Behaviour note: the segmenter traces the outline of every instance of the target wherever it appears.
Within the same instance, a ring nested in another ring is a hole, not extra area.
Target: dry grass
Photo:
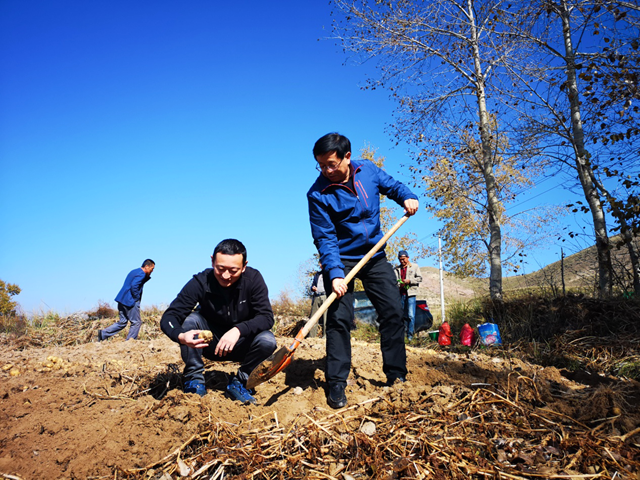
[[[639,432],[630,432],[624,436],[610,434],[615,419],[603,419],[594,426],[588,426],[554,411],[534,407],[526,398],[538,397],[533,379],[515,376],[504,392],[489,388],[467,389],[451,387],[430,388],[407,409],[397,407],[407,403],[394,401],[394,397],[404,395],[400,385],[388,397],[379,397],[330,413],[322,409],[302,415],[286,427],[280,424],[274,411],[238,426],[220,420],[203,421],[201,430],[164,458],[143,468],[120,471],[126,478],[173,478],[178,475],[191,478],[286,479],[316,478],[320,479],[483,478],[521,479],[526,478],[625,478],[640,469],[640,446],[624,442]]]
[[[298,298],[286,291],[281,291],[277,298],[271,300],[272,308],[275,316],[290,317],[300,316],[298,317],[308,316],[311,309],[311,303],[310,298],[306,297],[302,298]]]
[[[640,379],[640,300],[622,298],[606,300],[593,299],[580,295],[549,297],[525,294],[511,297],[500,303],[494,302],[489,299],[477,299],[452,310],[449,321],[455,336],[465,322],[473,326],[486,322],[498,323],[503,342],[526,353],[529,360],[546,366],[550,365],[575,371],[583,370],[596,374],[624,375],[629,378]]]
[[[451,310],[449,320],[454,336],[454,349],[458,332],[464,323],[475,326],[486,321],[493,321],[499,325],[503,342],[516,349],[530,361],[543,365],[578,371],[582,370],[595,374],[615,375],[635,379],[640,379],[640,302],[632,299],[599,300],[578,296],[548,298],[530,295],[526,295],[497,304],[488,300],[474,300]],[[116,321],[117,317],[95,319],[81,313],[63,316],[47,311],[28,321],[21,317],[2,317],[0,343],[11,343],[20,347],[70,346],[95,341],[98,330]],[[307,300],[295,301],[285,295],[273,303],[277,321],[273,329],[277,336],[293,337],[303,326],[308,319]],[[151,339],[163,335],[158,325],[164,309],[156,306],[142,310],[143,326],[140,333],[140,339]],[[355,339],[371,342],[379,342],[378,331],[369,324],[358,325],[352,334]],[[412,345],[423,346],[431,342],[424,336],[414,338]],[[127,328],[120,335],[126,336]]]
[[[117,310],[113,309],[108,303],[103,301],[99,301],[97,306],[95,310],[85,312],[89,320],[99,320],[108,318],[112,318],[118,316]]]
[[[13,323],[3,323],[2,336],[0,336],[0,343],[16,345],[20,348],[55,346],[69,346],[82,344],[94,341],[97,337],[97,331],[118,320],[118,312],[112,309],[106,304],[99,304],[96,310],[85,313],[80,312],[62,316],[54,312],[42,312],[28,320],[22,317],[17,318]],[[139,336],[140,339],[151,339],[163,334],[159,327],[160,319],[164,310],[156,306],[141,310],[142,325]],[[124,337],[127,333],[128,327],[119,334]]]
[[[24,315],[19,315],[12,314],[8,315],[0,315],[0,333],[9,334],[14,333],[18,335],[24,335],[27,329],[28,325],[28,321]]]
[[[215,410],[191,421],[199,421],[200,430],[162,460],[143,467],[114,473],[114,478],[150,479],[189,478],[295,479],[310,478],[324,479],[479,478],[521,479],[526,478],[632,478],[640,469],[640,448],[637,428],[621,436],[619,426],[627,412],[637,409],[637,398],[629,398],[624,382],[604,383],[589,391],[589,402],[597,412],[608,411],[612,414],[593,420],[592,412],[584,412],[584,418],[577,419],[546,409],[535,379],[513,372],[506,385],[479,384],[471,388],[445,385],[426,387],[418,396],[409,396],[398,383],[385,395],[333,412],[319,407],[282,426],[274,411],[236,426],[216,417]],[[561,361],[578,373],[629,375],[622,372],[638,372],[640,340],[639,304],[632,301],[600,301],[578,297],[546,298],[529,297],[505,302],[498,307],[489,302],[462,312],[471,315],[491,313],[499,319],[506,347],[495,354],[528,357],[543,365]],[[132,399],[151,393],[158,401],[156,409],[173,400],[165,392],[180,387],[181,377],[177,365],[168,364],[164,373],[116,363],[106,364],[101,373],[111,379],[111,387],[104,391],[84,391],[95,400]],[[92,341],[99,327],[115,319],[89,320],[83,315],[61,317],[47,313],[28,326],[26,334],[12,337],[26,346],[71,345]],[[279,316],[277,336],[292,336],[308,318],[306,313],[301,316]],[[158,325],[162,311],[158,308],[142,312],[147,336],[161,335]],[[579,392],[557,391],[558,396],[587,395]],[[370,341],[378,341],[373,332]],[[453,345],[451,352],[462,347]]]

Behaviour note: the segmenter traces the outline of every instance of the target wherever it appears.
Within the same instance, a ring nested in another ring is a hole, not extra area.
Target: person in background
[[[394,269],[398,284],[401,297],[401,304],[404,315],[406,336],[408,340],[412,340],[414,334],[415,326],[416,298],[418,287],[422,279],[420,268],[417,265],[410,262],[407,251],[401,250],[398,254],[399,264]]]
[[[137,339],[142,324],[140,312],[140,304],[145,283],[149,281],[152,273],[155,267],[155,262],[150,259],[146,259],[143,263],[141,268],[137,268],[131,271],[127,276],[121,289],[115,299],[118,305],[119,320],[105,329],[98,331],[98,341],[102,341],[116,334],[125,328],[129,322],[131,323],[126,340]]]
[[[310,317],[314,315],[323,304],[327,298],[323,280],[322,269],[321,269],[314,274],[310,290],[312,298]],[[317,324],[310,330],[309,336],[314,337],[318,337],[318,324],[321,324],[322,337],[325,337],[326,327],[327,311],[325,310],[324,314]]]
[[[193,393],[203,396],[207,393],[205,384],[203,356],[214,361],[231,361],[241,363],[237,373],[230,378],[226,390],[230,397],[245,404],[257,402],[251,392],[246,389],[246,383],[251,372],[274,352],[277,346],[275,336],[270,330],[274,324],[274,318],[266,284],[259,271],[247,266],[247,250],[239,240],[227,239],[217,244],[211,257],[212,267],[197,274],[185,285],[162,316],[160,326],[163,332],[175,342],[180,344],[181,355],[185,365],[183,375],[185,393]],[[204,331],[210,331],[214,338],[207,342],[200,334]],[[199,309],[194,311],[197,304]]]
[[[384,235],[380,223],[380,195],[383,194],[405,208],[406,215],[414,215],[420,207],[416,195],[373,163],[365,160],[351,160],[351,145],[348,138],[337,133],[330,133],[320,138],[314,145],[313,154],[319,175],[307,194],[311,232],[320,256],[326,290],[336,292],[337,298],[329,308],[326,326],[326,364],[325,375],[328,385],[327,403],[333,408],[342,408],[347,402],[345,391],[351,367],[351,350],[350,333],[354,317],[353,282],[347,284],[344,280],[349,271],[371,250]],[[393,268],[387,260],[383,248],[372,257],[356,276],[361,279],[366,293],[377,311],[381,338],[380,345],[383,361],[383,371],[387,378],[387,386],[406,379],[407,372],[403,322],[399,294]]]

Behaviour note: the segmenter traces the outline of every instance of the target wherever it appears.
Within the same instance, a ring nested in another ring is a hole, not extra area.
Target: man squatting
[[[239,240],[227,239],[217,244],[211,257],[212,267],[197,274],[186,284],[163,315],[160,324],[162,331],[175,342],[180,344],[181,355],[185,365],[183,376],[185,392],[204,396],[206,392],[203,356],[214,361],[232,361],[241,363],[237,373],[230,378],[226,390],[229,396],[244,403],[257,403],[252,393],[246,389],[246,383],[252,370],[272,354],[277,346],[274,334],[270,330],[275,323],[266,285],[259,271],[247,266],[247,250]],[[214,338],[208,343],[198,335],[207,330],[211,331]]]

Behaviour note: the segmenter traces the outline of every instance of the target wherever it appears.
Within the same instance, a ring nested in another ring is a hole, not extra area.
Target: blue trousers
[[[356,276],[361,279],[366,293],[375,308],[378,315],[381,348],[383,363],[383,370],[389,382],[401,377],[407,377],[406,354],[404,339],[404,324],[397,281],[392,267],[388,262],[385,255],[380,255],[369,260]],[[354,316],[354,308],[353,297],[354,283],[350,282],[347,293],[342,297],[334,301],[329,308],[326,326],[326,366],[325,377],[329,384],[341,384],[345,386],[351,369],[351,350],[350,333]],[[345,276],[358,262],[343,260]],[[329,275],[325,273],[324,282],[325,286],[331,286]]]
[[[142,322],[140,314],[140,302],[138,301],[133,306],[128,307],[118,302],[119,320],[105,329],[102,330],[102,338],[105,339],[115,335],[126,327],[129,321],[131,324],[126,340],[133,339],[137,339],[141,326]]]
[[[401,295],[401,303],[404,316],[405,324],[405,329],[406,335],[408,339],[412,339],[415,332],[415,323],[416,301],[416,296],[411,296]]]
[[[264,331],[252,336],[240,337],[232,351],[225,356],[218,356],[214,353],[217,344],[226,331],[208,323],[206,319],[198,312],[192,312],[185,320],[182,326],[185,331],[194,330],[210,330],[214,338],[205,349],[196,349],[184,345],[180,345],[182,359],[185,364],[183,376],[184,382],[195,380],[204,383],[204,365],[203,356],[214,361],[232,361],[242,363],[236,375],[241,382],[245,384],[250,374],[257,366],[274,352],[277,346],[274,334],[270,331]]]

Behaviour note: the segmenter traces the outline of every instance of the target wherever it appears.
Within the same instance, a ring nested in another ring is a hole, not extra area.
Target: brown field
[[[100,478],[331,478],[541,478],[640,478],[640,383],[625,377],[574,372],[526,361],[523,353],[515,347],[442,347],[423,338],[408,348],[409,382],[385,388],[378,344],[353,340],[353,369],[347,391],[349,405],[337,412],[327,407],[323,372],[324,340],[308,338],[296,352],[292,366],[257,389],[258,406],[242,406],[224,396],[227,375],[237,367],[232,364],[209,364],[207,371],[208,394],[203,398],[181,392],[179,347],[157,332],[146,331],[146,340],[125,342],[119,337],[98,344],[93,338],[99,322],[92,322],[91,330],[79,330],[74,343],[58,342],[59,346],[37,346],[5,336],[1,338],[0,405],[0,476],[23,479]],[[280,345],[291,340],[279,335]]]

